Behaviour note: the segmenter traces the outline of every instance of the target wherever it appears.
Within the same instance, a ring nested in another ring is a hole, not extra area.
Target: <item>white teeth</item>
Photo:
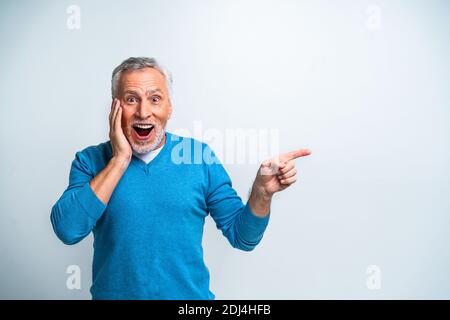
[[[153,127],[153,125],[149,124],[135,124],[134,127],[137,127],[143,129],[148,129]]]

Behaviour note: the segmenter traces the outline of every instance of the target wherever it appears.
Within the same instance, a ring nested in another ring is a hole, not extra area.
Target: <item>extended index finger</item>
[[[285,161],[296,159],[300,157],[302,157],[307,156],[311,154],[311,150],[307,149],[299,149],[297,150],[291,151],[281,155],[280,158],[281,158]]]

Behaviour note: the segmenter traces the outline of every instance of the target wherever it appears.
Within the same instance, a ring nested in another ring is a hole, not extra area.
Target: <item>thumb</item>
[[[269,159],[271,160],[266,160],[262,162],[260,170],[260,174],[263,175],[275,175],[278,171],[278,169],[283,167],[285,166],[284,162],[283,164],[281,164],[277,161],[273,159]]]
[[[261,167],[270,167],[271,165],[271,161],[270,160],[266,160],[264,161],[263,161],[261,165],[263,166]]]

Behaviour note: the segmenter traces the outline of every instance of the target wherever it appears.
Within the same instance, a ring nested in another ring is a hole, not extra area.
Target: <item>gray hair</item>
[[[171,101],[172,91],[172,84],[173,82],[171,73],[157,62],[156,58],[140,57],[130,57],[122,62],[122,63],[113,70],[111,84],[111,91],[113,99],[117,97],[120,78],[123,71],[130,70],[138,70],[146,68],[153,68],[161,72],[164,77],[166,81],[167,88],[169,93],[169,98]]]

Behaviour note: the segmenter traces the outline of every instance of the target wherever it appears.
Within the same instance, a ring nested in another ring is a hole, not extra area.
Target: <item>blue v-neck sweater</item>
[[[202,238],[205,219],[209,213],[218,227],[233,247],[247,251],[252,250],[261,240],[268,223],[270,215],[262,218],[255,215],[250,209],[248,202],[244,204],[233,188],[228,174],[212,150],[205,143],[166,132],[166,142],[158,155],[148,164],[133,156],[131,162],[115,189],[107,205],[101,202],[90,187],[89,181],[105,167],[112,156],[110,141],[77,152],[71,168],[68,187],[53,207],[51,213],[51,222],[56,235],[66,244],[76,244],[92,231],[94,236],[94,251],[91,292],[93,299],[215,299],[209,287],[209,272],[203,260]]]

